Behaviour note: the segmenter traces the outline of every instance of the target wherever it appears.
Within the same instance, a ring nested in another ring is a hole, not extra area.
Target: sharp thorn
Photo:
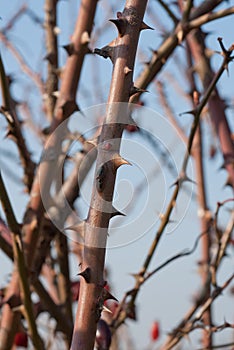
[[[80,276],[81,276],[85,279],[86,283],[90,283],[91,277],[91,270],[88,266],[85,270],[78,274]]]
[[[140,30],[145,30],[148,29],[153,30],[155,29],[151,27],[144,22],[142,21],[141,27]]]
[[[118,300],[105,288],[103,288],[102,293],[102,297],[103,301],[110,300],[114,300],[118,302]]]
[[[222,41],[223,40],[222,37],[218,37],[217,39],[219,43],[223,53],[226,54],[227,52],[227,51]]]
[[[70,44],[64,45],[62,46],[67,53],[69,57],[70,56],[75,53],[74,43],[73,45],[73,43],[68,43]]]
[[[120,38],[121,37],[125,34],[126,30],[126,19],[122,18],[118,18],[116,19],[110,19],[109,21],[113,23],[117,28]]]
[[[114,166],[114,170],[117,170],[120,166],[125,165],[131,165],[131,163],[122,157],[118,154],[115,154],[112,159],[112,162]]]
[[[96,48],[94,50],[94,54],[96,54],[105,58],[105,59],[110,58],[111,60],[113,51],[113,46],[108,45],[100,49]]]
[[[188,110],[190,111],[186,111],[179,114],[179,116],[181,116],[187,114],[193,114],[191,115],[195,116],[196,112],[195,110]]]
[[[125,214],[119,211],[113,206],[112,207],[111,218],[112,218],[118,215],[125,216],[127,216]]]
[[[66,101],[61,107],[63,111],[65,117],[67,117],[71,115],[75,112],[79,111],[80,113],[80,110],[76,102],[72,100],[70,101]]]
[[[131,71],[132,73],[132,69],[130,69],[130,68],[126,66],[125,65],[124,70],[125,75],[128,75]]]
[[[55,53],[51,52],[47,54],[43,59],[48,61],[50,64],[54,64],[55,62],[56,57]]]

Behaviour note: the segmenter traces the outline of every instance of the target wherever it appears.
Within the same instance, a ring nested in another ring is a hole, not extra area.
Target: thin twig
[[[188,25],[190,30],[201,27],[203,25],[211,21],[213,21],[217,19],[220,19],[227,16],[234,14],[234,6],[231,7],[227,9],[220,10],[216,12],[211,13],[207,13],[191,21],[190,21]]]
[[[174,13],[173,13],[168,4],[167,4],[162,0],[157,0],[159,3],[163,8],[166,12],[170,18],[171,18],[175,25],[178,23],[178,19]]]
[[[16,59],[18,61],[21,68],[24,73],[29,76],[38,88],[42,95],[44,94],[44,84],[39,74],[34,72],[29,66],[23,57],[13,44],[9,41],[7,37],[1,31],[0,34],[0,41],[2,41],[5,46],[10,50],[12,54]]]
[[[194,253],[197,247],[200,240],[203,236],[207,234],[207,232],[202,232],[197,238],[192,249],[188,250],[188,249],[180,253],[179,253],[168,259],[163,263],[155,269],[149,273],[143,278],[143,282],[147,281],[147,280],[160,270],[172,262],[178,259],[183,257],[188,256]]]

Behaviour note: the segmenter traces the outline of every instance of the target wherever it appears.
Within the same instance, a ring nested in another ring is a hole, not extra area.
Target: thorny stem
[[[109,46],[109,50],[113,64],[113,69],[112,78],[106,113],[106,118],[101,132],[98,150],[96,170],[96,178],[94,182],[91,204],[87,220],[85,234],[85,241],[82,266],[83,274],[88,270],[90,274],[81,280],[79,300],[71,349],[93,349],[97,323],[100,317],[103,304],[102,290],[105,284],[103,278],[103,273],[105,257],[105,251],[107,235],[107,231],[112,211],[112,201],[117,168],[121,165],[126,164],[119,154],[120,142],[124,126],[122,125],[128,122],[128,113],[127,109],[123,107],[128,102],[132,85],[132,73],[134,66],[135,56],[140,32],[147,1],[139,0],[127,0],[122,16],[122,20],[119,28],[117,23],[119,34],[118,38],[113,41],[113,46]],[[106,140],[110,143],[109,151],[104,147]],[[103,50],[98,50],[101,55]],[[122,105],[118,102],[126,102]]]

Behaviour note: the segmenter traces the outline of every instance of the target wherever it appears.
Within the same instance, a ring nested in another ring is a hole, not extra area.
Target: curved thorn
[[[113,160],[111,160],[114,166],[114,170],[117,170],[120,166],[125,165],[132,165],[131,163],[122,157],[118,154],[115,154],[112,159]]]
[[[118,301],[107,289],[103,288],[102,293],[102,297],[103,301],[110,300],[114,300],[118,302]]]
[[[118,215],[125,216],[127,216],[125,214],[119,211],[113,206],[112,207],[111,218],[112,218]]]
[[[69,56],[73,55],[75,52],[74,44],[72,43],[68,43],[70,44],[64,45],[62,46],[68,55]]]
[[[125,19],[123,18],[119,18],[117,19],[110,19],[109,21],[113,23],[117,28],[120,38],[121,37],[125,34],[126,30],[126,24],[127,24]]]
[[[90,283],[91,277],[91,270],[88,266],[85,270],[80,273],[78,273],[78,275],[83,277],[85,279],[86,283]]]
[[[151,27],[144,22],[142,22],[140,29],[141,30],[147,30],[148,29],[153,30],[155,29]]]

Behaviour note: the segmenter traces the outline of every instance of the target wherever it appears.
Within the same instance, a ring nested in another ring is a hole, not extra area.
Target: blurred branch
[[[17,270],[19,275],[21,291],[22,291],[22,299],[24,307],[23,313],[28,323],[29,331],[33,344],[38,350],[44,350],[44,345],[38,333],[33,313],[32,305],[29,286],[28,281],[27,273],[22,245],[21,236],[21,232],[20,227],[16,220],[5,186],[3,180],[0,170],[0,199],[10,228],[12,232],[13,248],[14,259]]]
[[[137,274],[135,286],[133,290],[131,290],[131,296],[129,301],[125,304],[125,300],[121,303],[117,313],[113,320],[112,326],[114,330],[119,327],[129,315],[128,313],[132,311],[135,307],[135,301],[136,299],[146,272],[151,261],[155,253],[156,249],[166,227],[169,222],[172,212],[175,206],[178,195],[183,183],[187,181],[191,182],[191,181],[186,174],[187,165],[192,149],[192,147],[196,131],[199,124],[200,116],[202,111],[213,91],[218,81],[225,70],[228,63],[232,60],[231,56],[232,52],[232,48],[230,48],[224,58],[221,66],[206,91],[200,102],[195,109],[189,112],[194,117],[189,136],[187,144],[187,151],[184,157],[179,177],[174,184],[175,186],[171,199],[164,214],[161,217],[161,223],[156,233],[155,238],[152,243],[142,267],[138,274]]]
[[[164,110],[164,112],[166,116],[169,120],[177,132],[179,136],[180,136],[184,143],[187,143],[187,138],[183,130],[179,124],[177,120],[176,120],[169,102],[167,97],[166,95],[165,88],[164,84],[160,81],[157,81],[157,88],[159,95],[160,102]]]
[[[234,189],[234,169],[233,165],[234,159],[234,152],[233,141],[231,136],[231,132],[225,112],[224,104],[220,97],[217,87],[216,87],[208,103],[208,108],[210,116],[211,121],[218,136],[220,142],[220,146],[223,156],[224,161],[224,165],[228,173],[228,177],[226,185],[231,185]],[[206,89],[210,83],[213,78],[214,74],[211,67],[209,58],[205,50],[205,45],[204,38],[200,29],[192,34],[188,36],[188,40],[189,46],[194,58],[196,65],[197,72],[201,80],[204,89]],[[232,45],[228,51],[223,46],[222,40],[220,37],[219,40],[223,56],[225,56],[225,52],[232,50],[234,46]],[[228,69],[228,62],[225,68]]]
[[[169,264],[174,261],[182,257],[188,256],[194,253],[196,249],[201,238],[205,235],[207,235],[207,232],[202,232],[197,238],[192,249],[190,250],[186,250],[182,252],[175,255],[167,260],[152,271],[146,274],[143,280],[142,284],[146,281],[156,273]]]
[[[234,198],[231,198],[226,200],[222,202],[217,203],[216,211],[214,217],[214,225],[216,236],[216,238],[217,250],[212,262],[211,269],[212,283],[215,287],[217,285],[216,276],[217,271],[220,266],[222,260],[225,255],[227,246],[230,241],[231,235],[233,231],[234,225],[234,211],[232,210],[230,215],[230,219],[224,231],[220,230],[218,223],[218,215],[221,208],[222,207],[226,204],[230,202],[234,202]]]
[[[7,31],[11,30],[16,23],[26,11],[27,11],[28,7],[26,3],[25,3],[20,7],[19,7],[12,17],[11,17],[7,23],[1,30],[2,33],[6,34]]]
[[[79,197],[80,189],[88,173],[96,158],[97,150],[94,146],[87,142],[84,146],[82,152],[77,155],[74,167],[67,179],[63,183],[60,190],[53,199],[54,203],[53,207],[53,211],[49,213],[49,218],[44,218],[40,230],[40,236],[38,241],[33,264],[33,269],[38,275],[40,271],[50,247],[50,243],[58,232],[58,230],[55,225],[61,229],[62,231],[67,218],[70,214],[75,200]]]
[[[54,94],[58,89],[58,54],[57,35],[56,31],[57,21],[57,6],[58,0],[46,0],[44,9],[45,11],[45,23],[44,23],[46,38],[46,46],[47,52],[46,56],[47,64],[47,69],[46,92],[46,96],[45,100],[46,110],[46,114],[48,117],[50,122],[52,122],[56,102],[56,98]]]
[[[13,261],[12,241],[12,240],[11,236],[3,220],[0,217],[0,249],[2,249],[5,254]]]
[[[67,237],[63,233],[59,233],[55,238],[55,247],[57,254],[57,260],[59,267],[59,272],[57,273],[58,287],[59,296],[60,302],[64,307],[64,311],[66,316],[71,324],[73,323],[72,306],[70,284],[69,261],[68,262],[69,256]]]
[[[21,126],[16,114],[15,110],[12,105],[12,101],[5,72],[4,66],[0,55],[0,75],[2,95],[2,107],[0,108],[0,112],[4,115],[7,121],[9,126],[9,130],[7,136],[13,139],[17,146],[24,172],[24,183],[26,186],[28,191],[30,192],[34,176],[35,165],[31,158],[30,154],[28,150],[21,130]]]
[[[201,3],[201,5],[194,9],[191,14],[189,20],[185,23],[179,22],[176,27],[171,33],[154,52],[150,60],[147,65],[142,71],[137,79],[135,83],[137,87],[142,89],[146,89],[160,71],[165,64],[176,48],[184,39],[190,31],[189,24],[192,21],[203,15],[211,11],[220,4],[223,0],[208,0]],[[131,98],[131,102],[136,102],[139,98],[142,92],[140,92]]]
[[[175,15],[171,10],[169,5],[164,2],[166,1],[162,0],[157,0],[160,5],[161,5],[168,15],[172,20],[176,26],[176,24],[177,24],[179,20],[178,19]]]
[[[188,21],[192,10],[193,4],[193,0],[188,0],[185,2],[183,2],[182,17],[181,23],[186,24]]]
[[[203,348],[205,347],[197,349],[198,350],[206,350],[219,349],[229,347],[234,346],[234,342],[229,342],[231,343],[226,343],[225,345],[225,343],[217,345],[213,345],[212,348]]]
[[[31,286],[35,291],[39,297],[40,301],[43,305],[44,309],[57,321],[57,328],[65,334],[71,337],[72,331],[72,324],[71,319],[64,321],[64,312],[62,309],[64,308],[64,304],[59,304],[55,303],[53,299],[50,294],[51,294],[51,288],[49,294],[48,292],[38,278],[33,274],[30,278],[30,282]],[[14,259],[12,243],[7,242],[10,240],[4,237],[10,235],[9,229],[5,226],[4,222],[0,219],[0,246],[3,250],[6,255],[13,261]],[[70,288],[70,282],[69,282],[66,288]],[[15,274],[14,276],[14,280],[17,280]],[[10,297],[12,297],[12,293],[10,291]],[[6,302],[9,299],[5,297]]]
[[[200,27],[205,24],[217,19],[221,19],[221,18],[234,14],[234,6],[232,6],[232,7],[215,12],[205,14],[195,19],[190,21],[188,25],[189,25],[189,30],[195,29]]]
[[[0,31],[0,40],[9,50],[18,62],[23,72],[27,75],[28,75],[38,88],[42,95],[44,94],[44,84],[39,74],[34,72],[28,65],[23,57],[13,44],[9,41],[7,37],[4,33]]]
[[[207,200],[207,196],[206,192],[204,170],[204,154],[203,143],[202,124],[200,119],[195,136],[192,151],[192,155],[194,160],[196,176],[197,190],[198,215],[202,232],[207,232],[207,235],[202,238],[201,247],[202,248],[201,255],[201,260],[202,268],[201,272],[202,284],[207,287],[206,289],[207,297],[209,296],[211,290],[209,285],[211,281],[210,265],[211,251],[211,239],[210,235],[212,226],[212,217],[208,207]],[[190,96],[192,106],[196,108],[199,104],[199,96],[194,74],[194,71],[190,69],[188,72],[188,80],[190,84],[190,91],[193,91],[193,96]],[[208,333],[204,331],[203,333],[202,340],[204,346],[212,347],[213,340],[212,333]],[[205,326],[210,327],[212,323],[212,311],[210,307],[205,313],[203,317],[203,321]],[[186,54],[188,67],[192,67],[192,55],[188,45],[186,45]]]

